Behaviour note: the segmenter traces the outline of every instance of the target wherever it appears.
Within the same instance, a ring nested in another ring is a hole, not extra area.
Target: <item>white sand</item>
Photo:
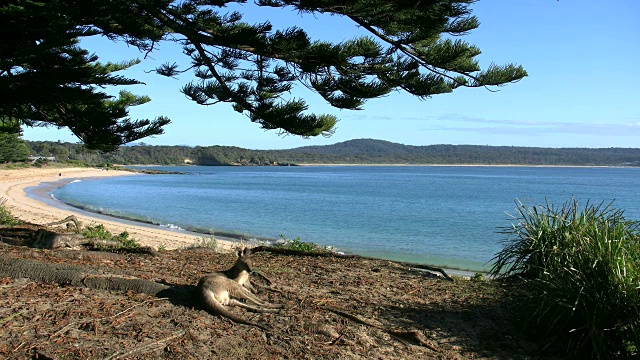
[[[24,221],[36,224],[44,224],[61,220],[70,215],[75,215],[85,226],[93,224],[103,224],[105,228],[114,234],[118,234],[126,230],[130,236],[142,245],[157,248],[161,246],[169,250],[178,248],[199,242],[204,236],[193,235],[144,224],[137,225],[125,224],[114,218],[110,220],[89,215],[85,212],[61,209],[30,198],[25,193],[25,188],[36,186],[43,182],[54,182],[64,179],[72,180],[76,179],[118,176],[154,176],[121,171],[107,171],[90,168],[30,168],[15,170],[0,170],[0,198],[6,198],[6,205],[13,215]],[[217,239],[219,249],[229,249],[233,247],[234,243]]]

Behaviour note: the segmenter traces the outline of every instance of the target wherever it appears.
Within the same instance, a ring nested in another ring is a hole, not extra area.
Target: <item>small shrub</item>
[[[187,249],[208,248],[217,251],[219,250],[218,245],[217,239],[213,236],[215,235],[209,235],[211,236],[199,238],[196,242],[183,248]]]
[[[47,160],[43,158],[38,158],[33,164],[34,167],[44,167],[48,165],[48,160]]]
[[[140,244],[132,238],[129,238],[129,234],[126,230],[115,236],[105,228],[102,224],[87,227],[82,231],[82,235],[88,238],[103,240],[112,241],[116,242],[116,248],[136,248],[140,247]]]
[[[113,235],[101,224],[97,224],[99,225],[88,226],[82,231],[82,235],[88,238],[92,238],[104,240],[111,240],[111,239]]]
[[[298,237],[291,239],[286,239],[284,235],[281,234],[280,237],[283,240],[282,243],[276,245],[276,247],[285,248],[293,250],[301,251],[314,252],[326,252],[330,251],[329,247],[325,246],[321,246],[312,242],[304,242]]]
[[[551,205],[528,207],[519,202],[517,223],[508,230],[502,232],[511,235],[504,249],[496,255],[492,273],[499,277],[518,275],[530,279],[525,282],[531,292],[531,303],[522,307],[529,311],[527,329],[542,336],[545,346],[567,350],[573,356],[607,358],[630,358],[637,355],[636,344],[640,344],[640,235],[638,223],[624,219],[623,211],[612,208],[611,203],[606,206],[588,204],[582,209],[573,198],[558,208]]]
[[[118,247],[129,248],[137,248],[141,246],[135,239],[131,238],[129,238],[129,233],[125,230],[116,236],[112,237],[112,240],[118,241],[119,245]]]
[[[31,164],[27,162],[18,162],[16,163],[11,163],[5,166],[7,170],[18,169],[22,169],[31,167]]]
[[[21,223],[21,221],[13,216],[8,209],[5,204],[6,204],[7,199],[3,198],[0,198],[0,225],[9,226],[13,226],[17,225]]]
[[[212,236],[200,238],[198,243],[198,247],[210,248],[211,249],[217,250],[218,248],[218,243],[216,238],[212,235],[210,235]]]

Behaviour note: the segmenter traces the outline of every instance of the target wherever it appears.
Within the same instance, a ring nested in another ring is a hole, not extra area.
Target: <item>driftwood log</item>
[[[346,254],[342,254],[330,251],[309,251],[290,249],[285,247],[265,246],[259,246],[251,249],[253,253],[262,252],[267,252],[275,254],[299,256],[320,257],[328,257],[350,259],[367,259],[369,258],[358,255]],[[432,272],[436,272],[441,274],[444,279],[451,281],[455,280],[447,274],[443,269],[428,265],[413,264],[409,263],[399,262],[399,264],[412,268],[431,271]]]
[[[76,216],[72,215],[71,215],[62,220],[45,224],[44,224],[40,226],[47,227],[68,223],[72,222],[74,224],[75,228],[75,232],[79,232],[81,228],[81,223],[77,218]],[[67,228],[69,229],[71,225],[67,224]]]
[[[344,310],[332,308],[325,308],[329,311],[349,319],[357,323],[378,329],[398,338],[415,342],[436,352],[441,352],[441,350],[427,341],[421,331],[413,329],[414,330],[407,330],[400,328],[394,328],[378,325],[366,319],[361,318]]]
[[[122,248],[120,243],[113,240],[109,240],[89,238],[77,233],[60,233],[42,228],[36,231],[33,247],[45,249],[76,249],[83,247],[106,249],[113,249],[121,252],[147,254],[154,256],[160,256],[156,250],[149,246],[143,247],[132,247]]]
[[[0,277],[7,277],[15,279],[26,278],[34,281],[57,284],[63,286],[70,286],[112,291],[132,291],[158,297],[168,298],[175,303],[189,302],[191,298],[195,298],[195,286],[165,284],[143,279],[112,269],[105,269],[56,263],[46,263],[25,259],[0,257]]]

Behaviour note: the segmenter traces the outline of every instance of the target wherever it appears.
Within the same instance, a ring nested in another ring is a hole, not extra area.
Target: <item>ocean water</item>
[[[509,226],[513,221],[510,215],[515,213],[516,199],[532,204],[540,204],[548,200],[556,204],[575,197],[582,203],[614,202],[615,207],[622,208],[629,219],[640,219],[640,168],[587,168],[408,166],[319,166],[315,167],[152,167],[154,169],[184,172],[184,175],[141,175],[77,181],[55,189],[52,196],[68,204],[103,213],[158,224],[172,228],[252,238],[274,239],[281,235],[333,246],[342,251],[381,258],[414,262],[474,271],[487,270],[491,259],[500,249],[504,235],[498,233],[499,228]]]

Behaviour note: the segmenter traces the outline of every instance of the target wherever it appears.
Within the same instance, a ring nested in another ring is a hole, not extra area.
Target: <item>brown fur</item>
[[[235,322],[258,327],[264,330],[268,330],[267,328],[258,324],[254,323],[234,314],[227,309],[227,306],[238,306],[256,312],[277,312],[280,305],[270,304],[259,299],[259,298],[251,292],[256,290],[251,286],[249,276],[252,270],[251,254],[250,249],[245,248],[243,251],[238,251],[238,258],[233,267],[228,270],[207,275],[201,278],[198,284],[198,293],[207,309],[211,312],[229,318]],[[237,300],[245,300],[246,302],[242,302]]]

